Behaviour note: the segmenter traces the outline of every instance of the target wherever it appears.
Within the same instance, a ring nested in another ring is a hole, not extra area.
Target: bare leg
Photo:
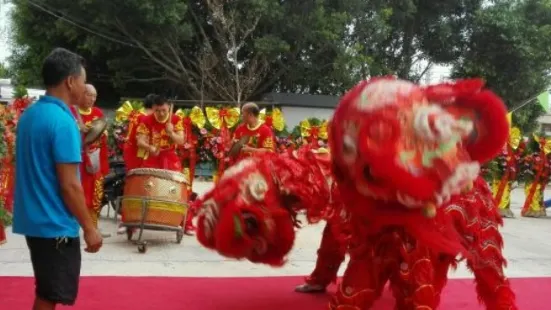
[[[55,310],[56,306],[56,304],[49,301],[44,300],[38,297],[35,297],[34,303],[33,306],[33,310]]]
[[[345,247],[335,236],[331,228],[330,224],[326,224],[323,233],[320,247],[317,253],[318,255],[315,268],[311,275],[306,278],[306,283],[300,285],[295,288],[295,292],[306,293],[312,293],[325,292],[326,287],[332,282],[336,281],[338,271],[345,258]]]

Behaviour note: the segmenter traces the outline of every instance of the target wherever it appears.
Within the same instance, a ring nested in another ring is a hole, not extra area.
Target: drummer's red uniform
[[[146,136],[150,145],[157,147],[160,151],[159,155],[155,156],[148,154],[143,161],[142,166],[144,168],[151,168],[162,169],[180,172],[182,171],[182,167],[180,159],[176,151],[176,146],[166,131],[166,122],[164,123],[158,122],[153,114],[141,117],[137,130],[137,136]],[[183,125],[180,117],[173,115],[171,121],[174,126],[174,132],[183,132]]]
[[[238,140],[244,136],[249,136],[250,138],[247,145],[254,148],[263,148],[270,151],[275,151],[275,138],[273,133],[271,129],[266,124],[262,123],[255,128],[251,128],[246,124],[242,124],[238,126],[234,133],[234,140]],[[252,154],[251,152],[247,152],[241,151],[237,159],[238,161],[246,157],[250,157]]]
[[[81,181],[87,205],[95,225],[97,226],[100,210],[101,212],[104,186],[104,178],[109,172],[108,150],[107,137],[107,132],[105,132],[97,141],[87,146],[88,151],[91,152],[99,149],[99,170],[95,173],[89,173],[85,167],[91,163],[88,155],[83,149],[83,162],[80,166],[80,171]],[[88,125],[94,120],[105,117],[103,113],[98,107],[92,107],[89,111],[77,110],[84,125]]]
[[[5,229],[2,223],[0,221],[0,245],[4,244],[6,241]]]
[[[123,157],[127,171],[141,167],[143,163],[143,156],[145,153],[140,155],[139,149],[137,145],[137,129],[139,125],[142,120],[147,115],[140,115],[129,121],[127,139],[124,146],[123,151]]]

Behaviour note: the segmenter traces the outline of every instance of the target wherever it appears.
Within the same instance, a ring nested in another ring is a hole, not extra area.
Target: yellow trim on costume
[[[253,128],[251,128],[247,123],[246,125],[247,129],[253,131],[258,129],[263,123],[261,121],[257,121],[257,125]]]
[[[79,113],[79,114],[84,115],[86,116],[91,114],[92,112],[92,108],[87,108],[89,109],[84,110],[80,108],[78,109]]]
[[[153,115],[156,121],[162,124],[162,123],[166,123],[169,119],[170,118],[170,114],[166,116],[167,117],[163,120],[159,120],[156,114],[154,112]]]

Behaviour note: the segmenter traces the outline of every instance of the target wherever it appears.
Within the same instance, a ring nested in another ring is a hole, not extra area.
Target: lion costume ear
[[[490,91],[483,89],[484,81],[480,79],[467,79],[465,80],[460,80],[455,83],[447,83],[426,87],[425,93],[429,101],[441,104],[441,105],[459,118],[469,118],[473,122],[475,130],[468,140],[464,141],[467,152],[470,154],[472,160],[484,163],[490,160],[501,152],[502,147],[507,143],[509,131],[509,124],[506,117],[507,111],[504,103],[497,95]]]

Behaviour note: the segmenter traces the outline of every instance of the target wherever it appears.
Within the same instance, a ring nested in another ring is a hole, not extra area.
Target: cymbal
[[[238,156],[241,150],[248,142],[250,138],[250,136],[246,135],[242,137],[236,142],[232,145],[228,153],[228,156],[232,158]]]
[[[84,144],[88,145],[98,140],[107,128],[107,123],[105,119],[104,118],[100,118],[91,122],[89,131],[86,134],[84,138]]]

